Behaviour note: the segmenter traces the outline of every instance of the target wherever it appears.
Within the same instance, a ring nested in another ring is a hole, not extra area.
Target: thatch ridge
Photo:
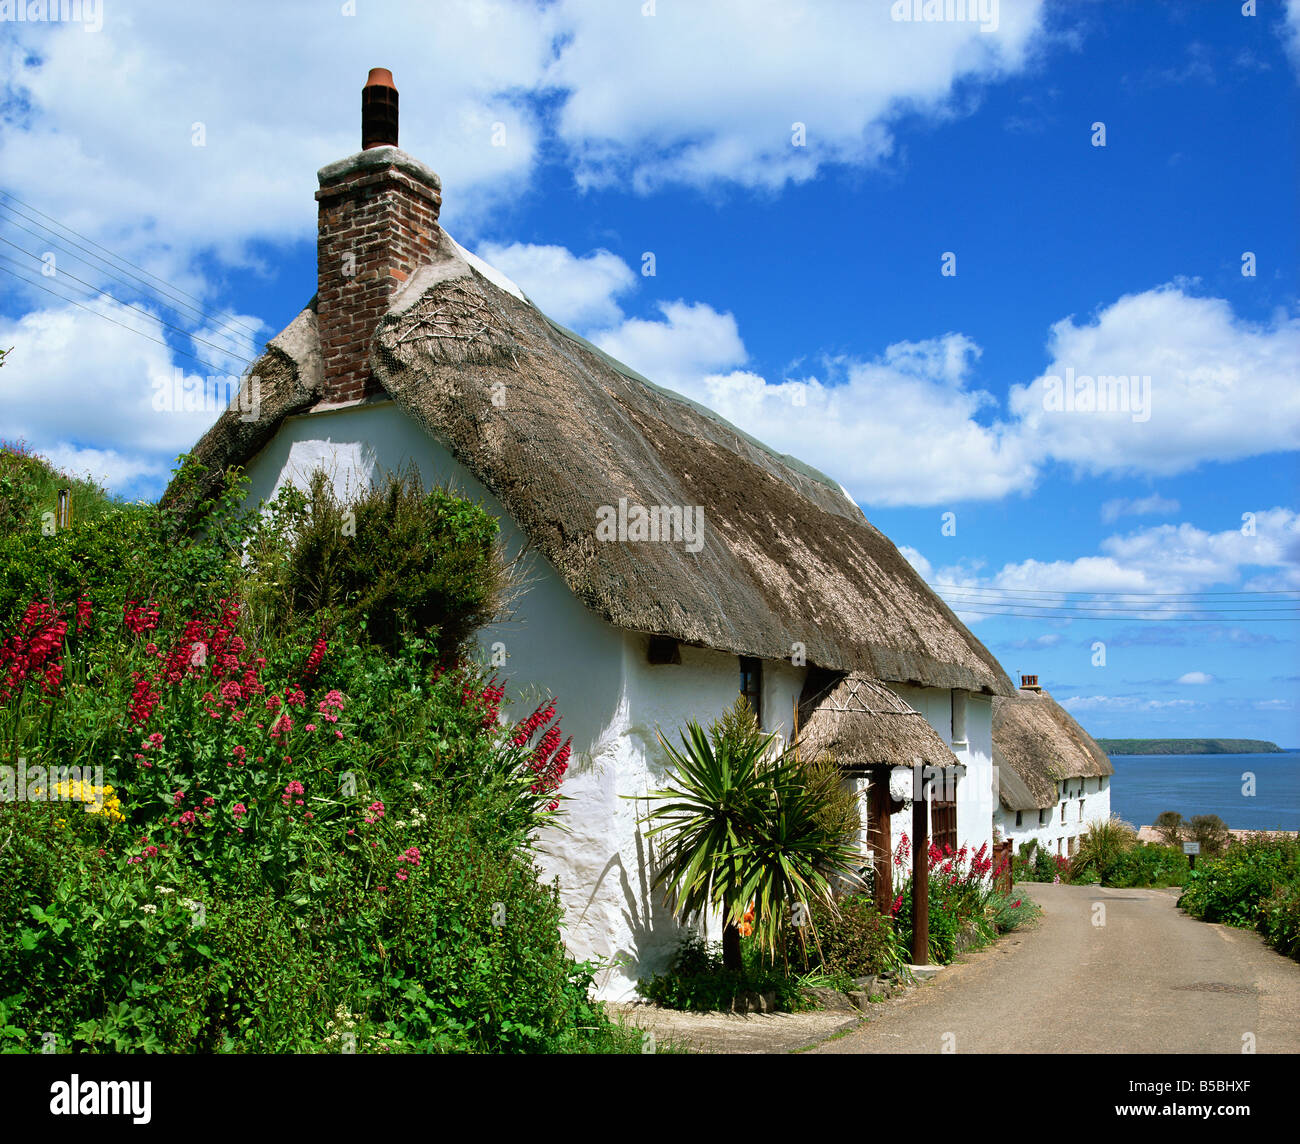
[[[1065,779],[1114,775],[1114,769],[1107,755],[1071,716],[1048,692],[1020,689],[1014,697],[995,697],[993,701],[993,728],[994,762],[998,766],[1002,801],[1011,810],[1045,809],[1056,805],[1059,799],[1059,783]]]

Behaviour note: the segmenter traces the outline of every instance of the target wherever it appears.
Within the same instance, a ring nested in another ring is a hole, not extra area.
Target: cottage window
[[[1018,827],[1022,826],[1023,818],[1023,811],[1016,811],[1016,826]]]
[[[1044,809],[1040,809],[1039,814],[1039,825],[1043,826],[1048,824],[1048,810]]]
[[[1066,804],[1063,799],[1060,805],[1060,820],[1061,824],[1065,824],[1066,820]]]
[[[951,693],[951,731],[952,737],[951,744],[954,749],[963,749],[968,746],[967,729],[967,695],[965,691],[954,689]]]
[[[952,794],[951,800],[942,801],[935,799],[931,804],[931,842],[941,850],[946,846],[950,847],[954,852],[957,848],[957,837],[956,776],[949,778],[945,773],[941,788],[945,794]]]
[[[740,693],[744,695],[760,726],[762,726],[762,669],[761,660],[750,657],[740,657]]]

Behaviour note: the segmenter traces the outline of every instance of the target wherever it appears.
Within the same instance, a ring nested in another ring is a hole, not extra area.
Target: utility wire
[[[165,340],[159,339],[127,325],[103,313],[64,295],[60,294],[39,282],[28,279],[1,265],[0,270],[67,303],[71,304],[146,339],[162,346],[174,354],[189,358],[204,366],[215,373],[222,373],[219,368],[188,352],[173,348]]]
[[[27,203],[8,191],[3,191],[8,198],[54,224],[61,229],[81,239],[102,251],[111,258],[147,276],[162,286],[174,296],[187,298],[201,306],[200,300],[107,248]],[[219,312],[211,314],[200,308],[186,307],[201,315],[206,320],[214,321],[219,317],[255,336],[260,332],[242,322],[234,314]],[[73,242],[72,245],[121,273],[125,273],[150,289],[156,291],[155,287],[136,275],[107,263],[105,259],[77,243]],[[72,242],[57,232],[8,205],[0,201],[0,208],[34,223],[56,237],[65,241]]]
[[[180,327],[168,322],[137,305],[114,298],[105,291],[65,270],[57,272],[56,279],[68,278],[90,290],[94,296],[108,298],[118,305],[135,311],[171,330],[228,356],[233,360],[247,366],[253,364],[250,360],[242,357],[228,348],[209,341]],[[40,256],[24,249],[0,236],[0,241],[18,250],[40,263]],[[22,267],[22,264],[0,254],[0,260]]]
[[[1153,597],[1164,598],[1181,596],[1193,598],[1204,596],[1235,596],[1239,595],[1254,596],[1277,595],[1300,596],[1300,589],[1290,590],[1245,590],[1190,592],[1163,592],[1129,591],[1106,592],[1100,591],[1046,591],[1038,589],[1019,589],[984,587],[972,585],[960,585],[947,582],[936,582],[932,587],[963,591],[1015,595],[1049,596],[1126,597]]]

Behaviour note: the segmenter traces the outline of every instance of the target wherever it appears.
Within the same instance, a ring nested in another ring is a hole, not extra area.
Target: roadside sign
[[[1199,855],[1200,851],[1200,842],[1183,842],[1183,851],[1185,855]]]

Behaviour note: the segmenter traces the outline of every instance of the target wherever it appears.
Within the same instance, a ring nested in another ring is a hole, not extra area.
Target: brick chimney
[[[317,313],[324,367],[322,404],[344,403],[382,392],[369,370],[368,359],[374,333],[394,294],[418,266],[430,262],[439,242],[440,179],[433,171],[398,148],[398,96],[388,69],[373,68],[362,93],[362,151],[318,171],[318,278]]]
[[[1020,689],[1038,692],[1041,690],[1039,684],[1037,675],[1022,674]]]

